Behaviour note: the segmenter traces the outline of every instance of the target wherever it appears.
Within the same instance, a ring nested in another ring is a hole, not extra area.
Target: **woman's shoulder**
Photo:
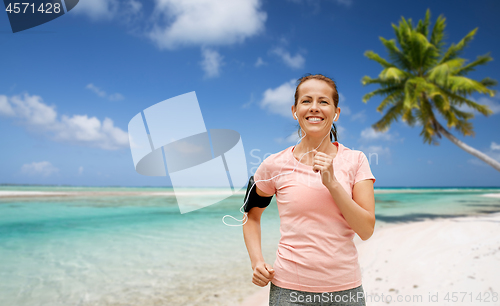
[[[340,157],[341,155],[342,159],[356,165],[360,163],[366,154],[361,150],[353,149],[347,147],[340,143],[339,144],[339,149],[342,151]]]
[[[290,154],[289,154],[292,148],[292,146],[289,147],[276,153],[271,154],[264,158],[263,164],[264,163],[265,163],[269,165],[276,165],[274,166],[280,165],[290,159]]]

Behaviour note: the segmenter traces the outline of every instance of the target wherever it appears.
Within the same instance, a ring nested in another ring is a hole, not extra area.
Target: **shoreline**
[[[196,190],[190,191],[176,191],[178,192],[170,191],[34,191],[0,190],[0,198],[38,197],[57,197],[80,196],[186,196],[209,195],[245,195],[246,190],[241,190],[234,192],[212,190],[208,191],[200,191]],[[427,190],[409,190],[374,190],[375,194],[400,193],[420,193]],[[487,197],[500,198],[500,193],[490,193],[485,193],[480,196]],[[447,191],[443,190],[443,192],[453,192],[457,190],[451,190]]]
[[[442,305],[498,305],[498,301],[493,303],[491,299],[493,293],[500,294],[500,224],[500,211],[489,214],[436,219],[395,224],[388,224],[378,227],[370,239],[363,241],[356,235],[354,241],[358,250],[358,261],[360,265],[367,305],[425,305],[429,304]],[[268,304],[270,284],[259,289],[252,295],[247,297],[240,306],[263,306]],[[452,302],[452,293],[467,292],[466,296],[462,293],[458,302]],[[490,302],[476,300],[476,296],[489,296]],[[403,299],[415,299],[410,302]],[[449,300],[445,299],[447,292]],[[398,297],[403,300],[398,302]]]
[[[85,191],[81,192],[77,191],[65,192],[33,191],[4,191],[0,190],[0,198],[11,198],[34,197],[62,197],[95,196],[186,196],[209,195],[244,195],[245,191],[230,192],[218,191],[192,191],[188,192],[184,191],[178,192],[145,192],[123,191],[115,192],[117,191]]]

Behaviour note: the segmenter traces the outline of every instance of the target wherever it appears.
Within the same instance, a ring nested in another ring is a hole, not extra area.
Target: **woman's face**
[[[333,96],[334,90],[329,84],[321,80],[311,79],[306,81],[299,86],[297,106],[292,106],[292,114],[296,113],[298,122],[306,134],[319,136],[323,136],[330,132],[335,114],[337,113],[337,117],[334,121],[338,120],[340,112],[340,108],[335,107]]]

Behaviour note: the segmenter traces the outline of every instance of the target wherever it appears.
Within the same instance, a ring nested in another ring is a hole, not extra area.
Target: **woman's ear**
[[[341,111],[340,107],[337,107],[337,109],[335,115],[336,113],[336,119],[338,119]],[[334,120],[335,122],[335,119]]]
[[[295,114],[296,111],[295,108],[294,104],[291,108],[293,118],[296,119],[297,119],[296,115]]]

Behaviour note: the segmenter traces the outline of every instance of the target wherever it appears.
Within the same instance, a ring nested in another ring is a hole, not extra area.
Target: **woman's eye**
[[[323,101],[320,103],[324,103],[328,104],[328,102],[327,101]]]
[[[307,100],[305,100],[301,103],[308,103],[310,101]]]

